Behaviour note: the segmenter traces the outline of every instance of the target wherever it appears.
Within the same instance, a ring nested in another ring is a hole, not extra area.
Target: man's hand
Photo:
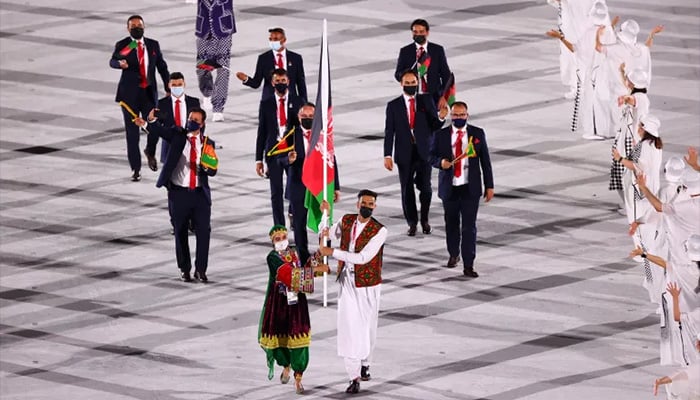
[[[393,162],[391,158],[392,157],[385,157],[384,160],[384,166],[386,170],[392,171],[393,169]]]
[[[149,122],[150,120],[151,122],[156,120],[156,113],[160,110],[157,108],[153,108],[149,113],[147,117]]]
[[[330,267],[326,264],[319,264],[313,268],[315,274],[316,273],[330,273]]]
[[[659,33],[663,32],[664,28],[664,26],[662,25],[657,25],[650,31],[650,35],[655,35]]]
[[[119,67],[122,69],[127,69],[129,66],[127,61],[122,59],[123,60],[119,60]]]
[[[256,164],[255,168],[256,172],[259,177],[264,177],[264,166],[262,162],[256,162]]]
[[[297,157],[297,155],[296,151],[290,151],[288,155],[288,160],[290,164],[292,164],[296,161]]]
[[[666,289],[673,298],[676,298],[680,296],[681,290],[675,282],[669,282]]]
[[[644,253],[644,250],[639,246],[638,245],[635,249],[630,252],[628,257],[631,258],[635,258],[633,257],[639,256]]]
[[[135,124],[140,127],[144,127],[146,125],[146,121],[140,117],[138,117],[133,120],[134,124]]]
[[[451,162],[446,159],[442,159],[441,164],[441,169],[446,170],[451,168],[452,166]]]
[[[340,199],[340,190],[335,190],[334,193],[334,203],[338,202]]]
[[[441,110],[447,106],[447,100],[442,96],[441,96],[438,102],[438,109]]]
[[[319,249],[320,254],[323,256],[332,256],[333,252],[333,248],[324,246],[321,246]]]
[[[330,207],[329,203],[325,200],[323,200],[320,206],[320,210],[323,211],[329,212],[330,208]]]
[[[612,155],[612,159],[616,161],[621,158],[621,156],[619,152],[616,148],[613,148],[611,153]]]
[[[494,196],[494,189],[492,188],[486,188],[484,196],[485,202],[489,202]]]
[[[639,222],[635,221],[631,223],[628,232],[629,236],[633,236],[635,233],[640,224]]]
[[[449,108],[446,102],[444,105],[444,107],[439,108],[439,113],[438,115],[440,120],[444,120],[447,116],[449,112]]]
[[[238,72],[237,71],[236,76],[242,82],[247,80],[248,78],[247,74],[246,74],[242,72]]]

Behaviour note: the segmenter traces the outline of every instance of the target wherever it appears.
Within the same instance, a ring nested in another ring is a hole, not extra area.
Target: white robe
[[[359,254],[354,251],[354,240],[351,240],[348,252],[334,248],[333,257],[338,260],[346,262],[339,278],[337,325],[338,332],[337,339],[337,347],[338,355],[344,358],[346,371],[350,380],[357,378],[360,374],[360,369],[362,365],[368,366],[371,361],[376,339],[381,289],[381,284],[369,287],[355,287],[354,268],[355,264],[364,264],[370,261],[378,252],[385,242],[388,232],[384,226],[375,234]],[[329,230],[338,240],[341,236],[340,221]],[[360,235],[366,224],[360,224],[357,220],[356,236]]]
[[[677,372],[670,376],[673,382],[665,386],[668,400],[700,400],[700,364],[696,363],[677,371]]]

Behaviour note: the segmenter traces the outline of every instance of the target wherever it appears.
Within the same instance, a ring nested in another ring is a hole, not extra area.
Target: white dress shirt
[[[191,133],[187,133],[187,140],[176,166],[173,171],[171,178],[172,183],[178,186],[185,187],[189,187],[190,181],[190,160],[189,160],[191,148],[190,139],[192,136],[196,137],[196,153],[197,155],[195,163],[196,169],[199,165],[201,154],[202,141],[199,135],[194,135]],[[199,177],[195,173],[196,179],[196,185],[197,187],[201,186]]]
[[[468,183],[468,170],[469,158],[465,156],[461,161],[461,165],[463,171],[460,177],[454,177],[452,182],[453,186],[460,186]],[[451,146],[453,154],[456,157],[457,152],[455,147],[458,136],[457,129],[452,125]],[[466,126],[459,130],[463,131],[462,140],[462,153],[466,152],[468,145],[468,141],[467,126]],[[456,168],[456,164],[454,167]]]

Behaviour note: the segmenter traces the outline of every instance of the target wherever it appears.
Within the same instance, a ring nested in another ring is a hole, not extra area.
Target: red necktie
[[[305,140],[305,153],[308,149],[308,146],[310,146],[311,130],[306,130],[303,132],[303,136]]]
[[[138,54],[137,52],[138,57],[140,76],[141,80],[140,81],[140,87],[145,89],[148,85],[145,62],[145,54],[143,45],[140,40],[138,43]]]
[[[175,103],[175,113],[174,111],[175,126],[179,127],[183,126],[181,124],[181,118],[180,105],[181,103],[179,99],[177,99]]]
[[[457,139],[455,143],[455,160],[463,154],[463,147],[462,143],[463,131],[459,129]],[[461,177],[462,171],[462,163],[461,159],[454,163],[454,176],[457,178]]]
[[[197,169],[197,163],[196,136],[189,137],[191,149],[190,147],[190,158],[189,160],[190,170],[189,189],[193,191],[196,187]]]
[[[282,126],[286,126],[287,122],[286,112],[285,107],[285,98],[281,97],[279,100],[278,112],[279,116],[279,125]]]
[[[277,59],[276,64],[277,68],[284,69],[284,65],[282,55],[281,53],[277,53]]]
[[[409,124],[411,129],[413,130],[415,125],[415,99],[416,98],[413,97],[409,98]]]

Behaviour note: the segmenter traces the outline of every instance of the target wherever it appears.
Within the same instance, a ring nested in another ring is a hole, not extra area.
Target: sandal
[[[280,381],[282,384],[286,384],[289,382],[290,378],[289,373],[287,368],[285,368],[281,374],[280,377]],[[285,370],[287,373],[286,377],[285,375]]]

